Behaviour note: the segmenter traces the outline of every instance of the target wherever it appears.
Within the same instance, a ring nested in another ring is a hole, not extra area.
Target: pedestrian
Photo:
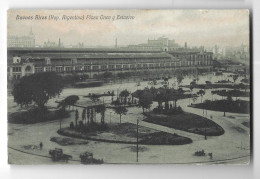
[[[210,159],[214,158],[213,157],[212,151],[210,154],[209,152]]]
[[[40,150],[42,150],[43,144],[41,141],[39,145],[40,146]]]

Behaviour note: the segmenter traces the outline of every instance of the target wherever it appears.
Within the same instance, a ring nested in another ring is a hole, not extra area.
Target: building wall
[[[35,73],[51,71],[54,71],[63,75],[74,73],[88,74],[92,78],[96,74],[100,74],[106,72],[111,72],[114,74],[122,72],[132,72],[149,70],[150,71],[166,70],[187,69],[194,69],[198,68],[211,69],[212,67],[212,53],[180,53],[172,54],[168,57],[154,58],[138,58],[130,59],[122,57],[122,59],[111,59],[107,58],[97,59],[91,58],[87,59],[81,58],[64,59],[64,62],[65,63],[57,63],[57,60],[63,61],[63,59],[51,59],[51,57],[46,57],[42,59],[42,63],[31,62],[27,60],[23,60],[19,63],[10,63],[8,66],[8,79],[19,78],[23,76]],[[15,55],[13,58],[14,59],[18,58]],[[31,70],[28,71],[29,66]],[[49,54],[46,52],[46,56]]]
[[[7,44],[8,47],[35,47],[35,38],[32,36],[25,36],[21,37],[11,36],[12,37],[8,37]]]

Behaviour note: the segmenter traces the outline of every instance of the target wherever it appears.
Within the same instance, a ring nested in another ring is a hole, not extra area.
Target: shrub
[[[153,111],[155,114],[159,114],[160,113],[160,109],[158,108],[154,108]]]
[[[59,118],[64,118],[69,117],[69,112],[64,110],[65,109],[60,108],[62,109],[60,109],[56,111],[55,112],[56,117]]]
[[[70,125],[70,129],[74,129],[75,125],[74,127],[74,122],[71,122]]]
[[[111,104],[112,105],[116,105],[114,106],[121,105],[120,101],[118,100],[114,100],[116,101],[112,101]]]

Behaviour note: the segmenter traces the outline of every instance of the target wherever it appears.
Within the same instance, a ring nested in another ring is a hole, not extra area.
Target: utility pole
[[[111,113],[113,112],[110,112],[110,125],[111,123]]]
[[[117,101],[118,99],[118,87],[117,89]]]
[[[206,141],[207,139],[206,128],[205,127],[204,132],[205,136],[204,137]]]
[[[137,144],[136,148],[137,154],[136,152],[137,156],[137,164],[138,162],[138,149],[139,151],[138,146],[138,130],[139,120],[137,118]]]

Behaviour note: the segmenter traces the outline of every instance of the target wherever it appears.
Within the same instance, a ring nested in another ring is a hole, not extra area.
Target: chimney
[[[59,49],[61,46],[61,41],[59,37]]]
[[[117,48],[117,39],[116,37],[115,44],[115,48]]]

